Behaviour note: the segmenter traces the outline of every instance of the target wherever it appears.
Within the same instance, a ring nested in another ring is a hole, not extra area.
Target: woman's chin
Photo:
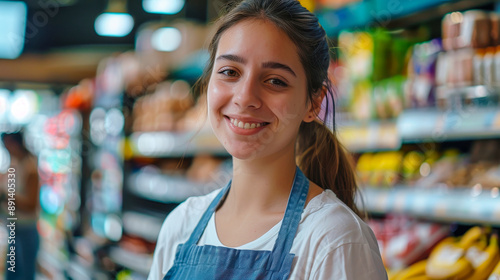
[[[232,156],[240,160],[249,160],[254,159],[258,157],[259,151],[256,147],[245,145],[243,146],[235,146],[225,147],[226,151]]]

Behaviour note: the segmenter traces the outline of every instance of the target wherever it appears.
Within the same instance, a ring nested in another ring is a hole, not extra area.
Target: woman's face
[[[293,153],[300,124],[303,120],[312,122],[310,105],[306,105],[306,79],[305,73],[294,44],[287,35],[270,22],[263,20],[245,20],[228,29],[220,38],[212,72],[208,87],[208,111],[209,119],[216,136],[230,154],[239,159],[252,159],[278,156],[284,153]]]

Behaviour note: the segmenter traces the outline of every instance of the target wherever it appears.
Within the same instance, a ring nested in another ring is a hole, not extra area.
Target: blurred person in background
[[[15,246],[15,272],[8,271],[9,265],[6,265],[6,271],[5,275],[7,280],[16,279],[28,280],[35,279],[35,275],[36,259],[39,247],[39,234],[37,230],[37,225],[39,206],[39,186],[37,162],[37,158],[31,154],[24,144],[23,133],[22,131],[11,133],[5,133],[1,135],[2,142],[9,154],[10,158],[10,163],[7,167],[15,172],[6,172],[1,178],[3,202],[1,212],[7,212],[7,198],[10,197],[7,188],[7,184],[15,184],[15,207],[14,216],[10,216],[8,212],[5,214],[9,217],[14,217],[18,219],[15,222],[15,244],[7,244],[8,247]],[[9,177],[8,174],[15,174],[15,177]],[[8,179],[16,179],[8,183]]]

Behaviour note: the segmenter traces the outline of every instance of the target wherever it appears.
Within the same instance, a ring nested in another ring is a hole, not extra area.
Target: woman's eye
[[[236,77],[238,73],[234,70],[230,69],[224,69],[226,70],[219,71],[219,73],[230,77]]]
[[[269,79],[268,81],[271,85],[280,87],[284,87],[289,86],[286,83],[279,79],[273,78],[274,79]]]

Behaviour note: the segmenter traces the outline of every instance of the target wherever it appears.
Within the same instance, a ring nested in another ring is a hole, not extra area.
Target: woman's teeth
[[[258,128],[265,125],[265,123],[247,123],[230,118],[230,122],[235,126],[239,127],[240,128],[247,129],[251,129]]]

